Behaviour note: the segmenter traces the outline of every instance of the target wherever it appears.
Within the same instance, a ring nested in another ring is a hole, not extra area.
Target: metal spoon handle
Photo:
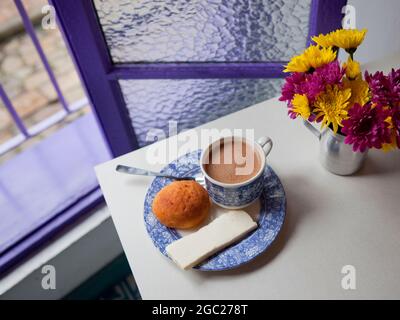
[[[154,176],[159,176],[173,179],[182,180],[194,180],[194,177],[179,177],[175,176],[147,170],[128,166],[122,165],[118,165],[117,164],[116,171],[133,175]]]

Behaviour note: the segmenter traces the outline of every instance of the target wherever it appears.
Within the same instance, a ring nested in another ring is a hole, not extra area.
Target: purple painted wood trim
[[[81,83],[85,93],[85,98],[82,98],[85,100],[84,104],[86,105],[88,104],[94,109],[93,105],[91,101],[89,102],[87,97],[89,97],[89,93],[83,77],[80,71],[78,61],[77,63],[76,57],[73,52],[70,46],[67,35],[66,35],[58,18],[58,15],[56,15],[56,22],[59,27],[59,30],[70,57],[73,62],[75,70],[76,70]],[[69,106],[69,107],[72,112],[80,108],[79,105],[83,103],[80,99]],[[94,117],[99,127],[102,128],[102,126],[97,116]],[[107,142],[107,139],[103,129],[101,133],[105,142]],[[54,7],[52,0],[48,0],[48,3]],[[108,149],[112,154],[110,147],[108,143],[106,143]]]
[[[112,158],[106,147],[92,113],[78,119],[19,155],[13,160],[0,165],[0,210],[3,224],[10,225],[12,229],[19,231],[12,236],[15,240],[7,243],[3,241],[11,238],[4,234],[0,234],[0,273],[11,267],[64,228],[70,226],[79,218],[84,217],[97,205],[103,203],[103,198],[94,173],[93,166]],[[40,190],[47,190],[43,203],[47,202],[65,193],[67,197],[54,206],[53,200],[52,211],[45,215],[40,214],[37,209],[46,206],[45,204],[37,204],[37,194],[33,196],[29,191],[33,186]],[[22,167],[32,171],[44,170],[38,174],[44,179],[31,181],[23,181],[23,174],[15,174],[16,170]],[[20,225],[9,222],[16,221],[15,214],[36,224],[21,231]],[[66,158],[60,149],[66,150],[66,154],[76,154],[75,159]],[[70,180],[71,172],[81,178]],[[19,197],[23,193],[28,196]],[[34,199],[36,204],[30,204]],[[81,182],[88,183],[82,186]],[[14,180],[20,183],[15,184]],[[51,185],[56,186],[50,189]]]
[[[21,0],[14,0],[16,6],[22,19],[25,29],[32,41],[46,70],[54,88],[58,96],[60,102],[63,107],[68,114],[70,111],[67,102],[64,97],[54,74],[49,63],[45,54],[41,46],[36,34],[32,23],[27,13]]]
[[[96,112],[97,117],[113,156],[118,156],[138,148],[136,136],[130,122],[130,118],[117,80],[109,80],[106,75],[110,70],[112,66],[105,40],[101,31],[92,1],[77,1],[51,0],[56,11],[59,25],[63,31],[72,54],[77,64],[78,69],[85,84],[88,95]]]
[[[20,262],[26,259],[45,243],[55,238],[62,230],[67,231],[65,226],[73,226],[80,218],[84,218],[88,214],[92,213],[95,208],[104,203],[104,198],[99,187],[80,199],[73,205],[60,213],[42,227],[26,237],[16,244],[9,250],[4,253],[0,256],[0,276],[2,276],[19,262]]]
[[[48,117],[36,124],[31,127],[26,129],[28,136],[26,136],[23,132],[22,136],[25,138],[21,139],[15,139],[16,137],[12,138],[8,140],[4,143],[0,145],[0,155],[4,154],[9,151],[17,147],[29,138],[33,137],[39,134],[50,127],[62,121],[68,114],[63,108],[61,110],[54,114]],[[82,108],[88,104],[87,98],[82,99],[75,102],[71,105],[69,105],[70,113],[75,112]]]
[[[26,138],[30,136],[30,135],[22,120],[14,108],[11,101],[7,95],[2,85],[0,83],[0,95],[6,108],[10,114],[18,128],[25,137]]]
[[[19,134],[13,137],[14,138],[9,139],[1,144],[0,145],[0,155],[2,155],[9,151],[13,149],[25,141],[26,141],[26,137],[22,134]]]
[[[319,35],[321,33],[327,33],[337,29],[341,28],[342,12],[342,8],[347,4],[347,0],[312,0],[311,7],[309,23],[308,45],[312,42],[311,37],[315,35]]]
[[[249,62],[245,63],[171,63],[131,64],[113,65],[107,76],[109,80],[126,79],[192,79],[215,78],[282,78],[284,75],[283,70],[283,66],[287,62],[266,62],[256,63]]]
[[[156,79],[221,78],[256,78],[283,77],[282,68],[284,62],[256,63],[187,63],[131,64],[113,65],[92,1],[74,1],[52,0],[56,10],[60,24],[67,38],[72,53],[80,71],[90,97],[96,110],[99,121],[105,133],[106,138],[114,155],[120,155],[138,147],[128,112],[118,84],[118,79]],[[310,11],[310,19],[309,36],[334,29],[340,25],[341,9],[346,2],[345,0],[313,0]]]

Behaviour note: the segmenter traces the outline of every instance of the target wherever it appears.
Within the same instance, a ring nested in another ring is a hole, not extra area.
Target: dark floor
[[[104,300],[140,300],[141,298],[140,294],[132,274],[127,277],[116,283],[110,287],[106,288],[100,295],[97,299]]]
[[[68,300],[90,300],[94,299],[99,300],[140,300],[141,297],[127,261],[125,255],[122,255],[89,279],[79,287],[64,298]]]

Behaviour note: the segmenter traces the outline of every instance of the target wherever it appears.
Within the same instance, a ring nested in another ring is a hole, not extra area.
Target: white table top
[[[276,99],[272,99],[209,123],[199,128],[229,128],[254,129],[256,138],[267,134],[274,140],[274,147],[269,157],[269,163],[283,182],[287,198],[287,214],[283,228],[272,246],[263,254],[248,264],[234,270],[219,272],[182,271],[155,248],[146,231],[143,219],[143,201],[152,178],[125,175],[114,172],[117,163],[155,170],[160,170],[166,163],[151,166],[145,158],[151,148],[165,146],[171,138],[119,157],[96,167],[96,172],[120,239],[142,296],[146,299],[302,299],[317,298],[321,299],[400,298],[400,151],[385,153],[375,150],[371,151],[362,170],[354,176],[344,177],[333,175],[321,167],[318,160],[318,140],[303,127],[301,121],[288,119],[285,105]],[[341,271],[344,265],[353,265],[356,270],[356,290],[344,290],[340,284],[344,275]]]

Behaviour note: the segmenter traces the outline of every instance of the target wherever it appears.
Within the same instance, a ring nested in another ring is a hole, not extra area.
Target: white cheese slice
[[[257,228],[257,224],[252,219],[245,211],[239,210],[234,210],[226,213],[220,216],[210,223],[197,231],[182,238],[174,242],[166,247],[166,251],[171,259],[182,269],[187,269],[193,267],[220,250],[244,237],[249,232]]]

